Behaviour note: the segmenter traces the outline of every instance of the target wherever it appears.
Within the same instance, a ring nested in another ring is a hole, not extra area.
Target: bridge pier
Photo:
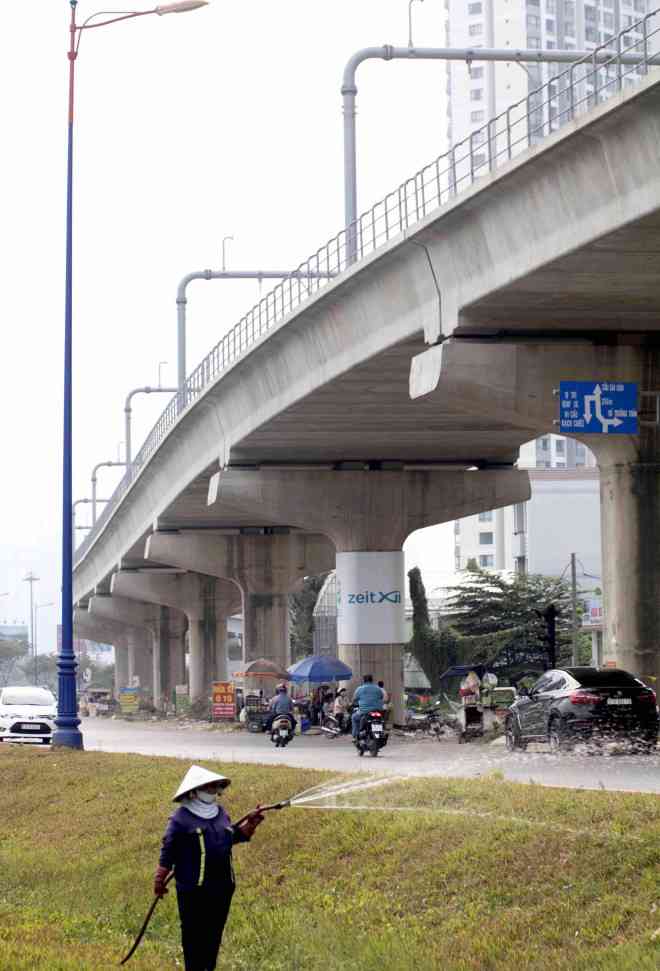
[[[382,680],[391,694],[395,721],[401,722],[403,715],[403,654],[406,587],[402,546],[408,535],[417,529],[529,498],[528,474],[512,470],[480,472],[380,470],[358,471],[300,470],[264,470],[226,471],[220,475],[220,500],[237,509],[259,511],[275,521],[292,524],[327,536],[334,542],[339,586],[338,654],[353,670],[354,677],[348,688],[356,687],[364,673],[372,673],[375,680]]]
[[[189,570],[196,569],[231,582],[237,593],[242,590],[244,626],[243,654],[245,662],[263,656],[286,668],[291,663],[288,631],[288,597],[303,576],[330,571],[334,566],[334,552],[331,544],[325,537],[288,533],[272,535],[228,535],[210,530],[200,531],[191,530],[178,533],[156,532],[147,539],[145,558]]]
[[[119,699],[119,693],[121,688],[129,684],[128,646],[125,638],[118,634],[113,641],[115,660],[114,695],[117,700]]]
[[[558,433],[559,402],[554,393],[562,381],[636,382],[641,393],[653,396],[646,400],[646,419],[635,436],[611,433],[571,435],[589,447],[596,457],[600,473],[602,565],[602,582],[605,622],[603,659],[646,679],[660,679],[660,441],[660,430],[655,417],[655,395],[660,395],[660,353],[653,334],[601,334],[597,337],[518,343],[512,335],[500,341],[450,339],[414,358],[411,373],[411,396],[420,397],[432,394],[439,409],[457,404],[465,415],[494,414],[509,428],[518,428],[519,444],[543,434]]]
[[[87,609],[75,608],[74,613],[74,636],[113,645],[115,658],[114,695],[118,700],[120,688],[128,685],[128,651],[125,626],[110,620],[102,621],[92,616]]]
[[[153,695],[153,667],[154,661],[153,642],[153,635],[149,638],[147,630],[143,629],[130,627],[127,632],[129,685],[133,685],[136,679],[141,690]]]
[[[238,593],[232,585],[223,583],[212,577],[195,573],[144,573],[136,571],[120,571],[112,576],[111,589],[114,596],[177,609],[185,614],[188,624],[189,653],[188,672],[190,700],[194,702],[207,696],[210,692],[211,681],[226,676],[226,654],[224,648],[226,637],[226,617],[238,608]],[[218,642],[218,617],[225,619],[220,624],[220,648]],[[218,660],[221,664],[218,671]]]
[[[127,667],[123,681],[118,681],[118,687],[131,685],[134,676],[139,678],[140,687],[151,693],[154,706],[159,707],[160,691],[159,620],[157,609],[148,604],[140,604],[124,598],[101,595],[95,595],[89,600],[88,616],[102,625],[111,625],[123,629],[127,648],[126,661]]]
[[[627,443],[619,447],[616,441],[599,444],[596,450],[601,477],[601,529],[603,560],[602,566],[605,622],[603,644],[603,662],[610,661],[628,670],[657,687],[660,680],[660,449],[641,446],[639,450],[640,461],[627,461],[621,453],[627,451]],[[653,436],[643,434],[642,439],[648,440]]]

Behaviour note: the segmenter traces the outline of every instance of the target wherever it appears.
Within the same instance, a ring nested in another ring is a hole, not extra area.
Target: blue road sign
[[[638,434],[638,385],[634,383],[583,381],[562,381],[560,385],[560,415],[559,430],[566,433],[595,434]]]

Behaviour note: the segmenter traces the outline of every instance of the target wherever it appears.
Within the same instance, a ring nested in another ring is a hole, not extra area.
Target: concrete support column
[[[400,723],[403,717],[402,690],[402,657],[405,638],[404,619],[406,588],[402,547],[407,536],[416,529],[529,499],[530,490],[527,474],[512,469],[479,472],[386,470],[344,471],[263,469],[251,471],[230,471],[220,474],[219,492],[223,501],[235,507],[327,535],[335,544],[340,595],[338,630],[339,654],[353,669],[355,685],[366,672],[383,681],[392,696],[394,720]]]
[[[654,345],[655,337],[620,332],[599,342],[589,341],[516,343],[513,339],[500,344],[452,339],[414,358],[411,370],[411,393],[416,397],[432,395],[440,409],[452,405],[468,415],[494,414],[511,429],[520,429],[518,444],[544,433],[557,432],[558,402],[553,393],[563,380],[602,383],[635,382],[639,386],[643,422],[637,435],[620,435],[612,431],[576,436],[596,454],[601,477],[601,523],[604,626],[603,663],[610,662],[642,678],[660,678],[660,427],[655,423],[656,401],[660,393],[660,350]]]
[[[228,655],[227,651],[228,631],[228,617],[224,616],[216,619],[216,642],[215,673],[214,680],[225,681],[228,677]]]
[[[288,627],[288,597],[300,579],[307,575],[326,572],[334,567],[334,551],[331,543],[324,536],[289,533],[274,535],[229,535],[211,531],[187,531],[179,533],[154,533],[147,541],[145,557],[153,561],[186,569],[197,569],[203,573],[233,581],[235,594],[242,590],[244,626],[243,641],[245,662],[264,656],[286,668],[290,662]],[[216,625],[218,616],[226,618],[236,611],[228,601],[220,611],[216,598]]]
[[[128,643],[127,663],[128,667],[127,678],[124,684],[128,686],[134,676],[139,677],[141,691],[153,698],[153,702],[158,708],[158,699],[160,695],[159,670],[156,656],[159,637],[159,619],[158,612],[151,604],[139,603],[121,598],[104,595],[95,595],[90,599],[88,607],[89,622],[121,630]]]
[[[624,463],[613,465],[600,464],[601,480],[601,519],[603,566],[604,615],[605,621],[603,663],[611,662],[654,684],[660,683],[660,671],[660,455],[655,463]]]
[[[135,635],[127,637],[127,656],[128,678],[127,686],[132,687],[134,686],[134,680],[137,674],[136,667],[136,655],[139,648],[137,644]]]
[[[353,680],[347,685],[351,693],[361,683],[363,674],[372,674],[375,682],[382,680],[391,696],[395,721],[401,723],[403,712],[403,666],[402,647],[405,641],[405,567],[403,550],[395,551],[347,552],[337,553],[338,615],[337,619],[338,655],[353,670]]]
[[[77,608],[74,611],[74,636],[94,640],[100,643],[108,643],[113,645],[115,658],[114,695],[118,699],[119,689],[128,685],[128,651],[126,637],[126,628],[124,624],[120,624],[113,620],[101,620],[96,617],[92,617],[88,610]]]
[[[119,697],[119,692],[121,688],[128,686],[129,682],[128,648],[125,642],[121,643],[117,640],[114,644],[115,665],[114,686],[114,695],[117,700]]]
[[[169,616],[167,636],[169,663],[169,675],[164,689],[167,693],[168,701],[172,701],[176,685],[186,683],[185,649],[187,621],[184,615],[169,608]]]
[[[120,571],[113,576],[111,586],[112,596],[166,607],[182,612],[187,618],[189,650],[188,671],[189,689],[191,701],[196,701],[207,697],[210,693],[211,682],[216,678],[217,638],[217,615],[225,616],[235,611],[240,606],[240,592],[235,585],[222,582],[214,577],[198,573],[188,573],[183,570],[178,575],[167,571],[148,573],[129,571]],[[172,666],[170,677],[170,690],[178,683],[184,683],[184,675],[178,649],[173,647],[170,639],[170,651]],[[181,675],[181,681],[171,680]]]

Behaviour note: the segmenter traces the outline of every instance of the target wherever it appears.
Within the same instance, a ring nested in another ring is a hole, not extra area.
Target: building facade
[[[623,36],[623,47],[641,51],[643,36],[637,22],[650,8],[646,0],[444,0],[447,12],[446,29],[446,46],[475,49],[483,47],[554,50],[589,50],[612,41],[619,32],[631,28]],[[501,63],[471,64],[447,62],[448,125],[447,136],[450,145],[456,145],[481,128],[484,124],[532,95],[530,102],[523,106],[525,114],[531,112],[531,137],[555,127],[561,112],[566,110],[567,100],[563,94],[566,65]],[[542,83],[557,79],[555,87],[536,103],[533,93]],[[593,98],[593,74],[584,69],[584,97]],[[634,84],[637,78],[632,74],[624,79],[624,84]],[[603,86],[602,72],[597,85]],[[488,161],[484,150],[483,165]],[[612,93],[617,89],[613,82]]]
[[[508,570],[558,576],[563,573],[572,553],[576,554],[582,564],[582,572],[592,577],[601,576],[600,497],[599,475],[593,454],[577,441],[554,435],[548,435],[524,445],[517,466],[529,469],[532,494],[528,502],[464,518],[454,523],[454,566],[457,571],[465,569],[471,560],[484,569]]]

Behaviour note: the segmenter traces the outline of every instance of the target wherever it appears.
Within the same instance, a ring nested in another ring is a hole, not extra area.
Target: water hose
[[[150,906],[140,930],[131,948],[122,960],[120,961],[120,965],[124,965],[132,957],[139,945],[149,924],[155,909],[161,897],[156,895]],[[263,806],[251,811],[242,817],[234,826],[239,826],[257,813],[263,813],[269,811],[282,809],[291,805],[291,799],[287,799],[274,804]],[[165,887],[168,884],[174,875],[174,870],[167,877],[164,883]]]

